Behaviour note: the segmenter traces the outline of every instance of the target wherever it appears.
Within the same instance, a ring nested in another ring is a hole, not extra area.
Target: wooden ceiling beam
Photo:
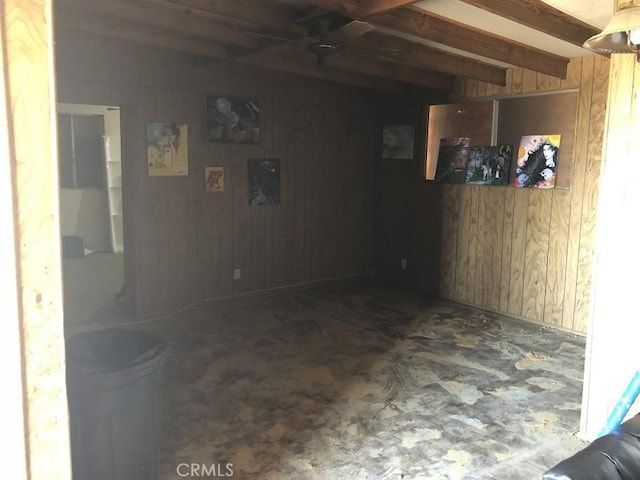
[[[350,18],[359,18],[361,9],[359,0],[309,0],[309,4],[315,7],[325,10],[338,12]]]
[[[80,10],[98,16],[109,16],[163,29],[180,34],[201,37],[214,42],[237,45],[246,48],[254,48],[258,47],[258,41],[245,33],[229,27],[221,23],[202,18],[187,11],[179,12],[171,8],[138,0],[56,0],[56,5]]]
[[[210,19],[215,21],[232,24],[254,30],[267,29],[276,30],[285,29],[294,24],[299,16],[298,12],[294,9],[281,4],[250,0],[145,0],[145,2],[160,5],[181,12]]]
[[[396,83],[386,79],[378,78],[351,72],[333,71],[321,71],[316,68],[315,56],[302,50],[301,52],[292,52],[289,45],[282,45],[281,48],[262,51],[258,54],[246,56],[238,60],[239,63],[272,70],[282,71],[303,76],[380,91],[393,91],[396,87]]]
[[[351,54],[347,50],[331,56],[328,60],[329,68],[358,72],[363,74],[430,88],[442,90],[452,90],[454,85],[454,77],[440,72],[429,71],[410,65],[372,59]]]
[[[598,34],[600,30],[565,13],[554,8],[541,0],[460,0],[463,2],[516,22],[573,44],[580,46],[591,36]]]
[[[318,71],[321,73],[346,73],[362,75],[372,78],[386,79],[386,81],[406,83],[441,90],[453,90],[453,76],[438,72],[430,71],[414,66],[368,58],[351,54],[346,48],[345,51],[330,55],[327,59],[328,66],[326,72]],[[297,45],[287,44],[279,44],[262,51],[249,54],[242,58],[242,62],[248,59],[250,61],[258,59],[262,56],[273,57],[299,59],[305,66],[309,66],[316,70],[316,57]]]
[[[379,25],[437,43],[509,64],[526,68],[560,78],[565,78],[569,59],[488,33],[482,30],[449,20],[413,7],[409,7],[401,9],[373,16],[367,19],[373,24]]]
[[[73,30],[95,35],[117,38],[158,47],[163,47],[184,52],[222,59],[228,58],[228,52],[226,48],[218,44],[214,44],[194,39],[178,34],[166,31],[159,31],[155,29],[142,27],[138,24],[121,20],[116,21],[104,17],[100,17],[64,7],[56,6],[55,26],[58,32],[65,30]]]
[[[443,73],[471,78],[502,86],[506,85],[506,69],[487,64],[459,55],[452,54],[431,48],[419,43],[374,31],[350,43],[345,47],[348,52],[350,48],[359,55],[416,66],[424,69],[437,71]]]
[[[360,19],[372,15],[389,11],[416,3],[417,0],[360,0],[360,9],[358,13]]]

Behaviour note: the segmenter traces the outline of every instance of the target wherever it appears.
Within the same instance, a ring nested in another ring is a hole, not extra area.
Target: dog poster
[[[146,132],[147,134],[147,154],[148,176],[184,176],[188,175],[188,129],[186,123],[163,123],[157,122],[147,124]]]
[[[469,157],[466,176],[465,183],[475,185],[500,185],[507,186],[513,149],[511,145],[500,145],[498,146],[482,146],[470,147]]]

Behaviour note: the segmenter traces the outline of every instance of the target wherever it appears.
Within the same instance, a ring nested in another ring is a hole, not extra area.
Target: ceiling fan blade
[[[353,20],[334,31],[328,33],[327,37],[329,41],[339,43],[348,43],[348,41],[359,37],[375,29],[370,23],[356,20]]]
[[[324,16],[330,13],[330,11],[325,9],[317,8],[313,8],[308,11],[305,15],[301,17],[296,19],[296,23],[304,23],[310,20],[312,20],[322,16]]]
[[[292,43],[300,45],[308,45],[309,41],[305,41],[304,39],[300,38],[290,38],[273,34],[259,32],[253,31],[245,31],[246,34],[275,41]]]

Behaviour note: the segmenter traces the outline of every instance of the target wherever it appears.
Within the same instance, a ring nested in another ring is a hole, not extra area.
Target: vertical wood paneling
[[[123,139],[123,163],[126,174],[125,202],[127,229],[127,262],[133,265],[137,309],[140,314],[172,310],[200,300],[368,272],[371,259],[371,181],[373,136],[370,92],[286,75],[268,74],[232,64],[192,62],[191,58],[172,52],[111,40],[104,40],[72,32],[57,39],[59,102],[122,105]],[[259,145],[210,144],[205,142],[205,98],[208,94],[257,98],[261,107],[261,141]],[[148,177],[146,170],[146,124],[153,121],[186,122],[189,126],[189,175],[185,177]],[[281,205],[248,206],[247,160],[251,158],[278,158],[281,163]],[[225,170],[225,191],[218,193],[204,193],[204,166],[222,166]],[[241,278],[233,281],[233,268],[241,268]],[[106,74],[98,79],[96,71]]]
[[[507,94],[511,94],[513,91],[513,85],[514,71],[513,69],[509,69],[506,74],[505,83],[502,93]]]
[[[537,73],[530,70],[524,69],[522,77],[522,93],[528,93],[535,92],[537,88]]]
[[[607,96],[609,63],[605,57],[597,56],[595,60],[594,68],[592,105],[590,115],[590,123],[583,200],[582,219],[580,233],[581,237],[578,265],[577,290],[581,294],[576,296],[576,309],[574,315],[573,328],[580,331],[586,331],[590,305],[593,265],[593,255],[595,240],[597,202],[600,176]]]
[[[443,199],[443,212],[442,231],[439,293],[446,298],[452,298],[455,292],[455,268],[457,252],[458,212],[459,214],[457,200],[459,193],[461,187],[453,185],[442,185]]]
[[[243,168],[243,164],[237,165],[231,153],[231,147],[221,143],[206,143],[207,157],[205,163],[212,166],[223,166],[225,178],[224,192],[217,194],[209,193],[209,228],[210,240],[208,244],[211,261],[207,266],[210,271],[209,278],[210,298],[226,297],[233,294],[236,289],[236,283],[243,280],[233,280],[233,270],[238,259],[235,249],[235,226],[236,198],[243,193],[236,191],[239,185],[246,185],[238,170]],[[232,76],[217,71],[212,85],[205,85],[204,95],[225,94],[232,91]],[[201,97],[200,118],[204,117],[204,108]]]
[[[567,70],[567,75],[566,79],[562,79],[560,83],[560,89],[578,88],[580,87],[582,67],[582,57],[578,58],[571,59],[568,65]]]
[[[307,115],[308,109],[305,99],[306,90],[302,89],[297,92],[293,106],[293,131],[291,135],[292,148],[293,190],[293,214],[290,226],[291,233],[289,237],[291,242],[289,263],[291,283],[296,284],[305,282],[309,277],[306,267],[305,256],[310,241],[306,236],[306,210],[308,190],[305,174],[307,170],[302,162],[305,157],[309,128],[307,124]]]
[[[573,329],[574,317],[577,287],[577,278],[580,238],[580,227],[582,220],[582,214],[584,185],[587,160],[588,135],[590,126],[593,91],[593,81],[595,56],[583,57],[581,65],[580,91],[576,132],[576,139],[571,196],[571,202],[569,216],[569,227],[567,251],[567,268],[565,278],[565,295],[561,325],[565,328]]]
[[[466,300],[466,292],[468,289],[467,278],[467,274],[469,270],[470,250],[475,245],[470,242],[470,228],[472,216],[471,204],[473,188],[467,188],[462,190],[459,208],[456,263],[455,286],[455,290],[453,298]]]
[[[536,80],[536,91],[544,91],[557,90],[561,87],[562,81],[560,78],[551,76],[546,74],[537,73]]]
[[[510,290],[511,280],[511,270],[510,268],[512,255],[513,233],[514,203],[515,189],[510,188],[505,190],[504,205],[504,215],[502,237],[502,244],[503,248],[502,255],[500,283],[500,300],[498,310],[505,312],[509,309]]]
[[[523,290],[523,304],[522,315],[528,318],[537,319],[542,319],[543,315],[545,300],[549,242],[549,220],[551,216],[551,192],[542,190],[530,190],[529,195],[529,202],[526,216],[527,226],[526,244],[524,254],[525,260]]]
[[[564,300],[564,289],[567,264],[567,251],[569,227],[569,217],[566,213],[570,211],[570,194],[565,191],[554,191],[552,198],[551,216],[550,223],[548,264],[546,280],[546,289],[543,318],[544,322],[555,325],[562,325],[562,316]]]
[[[511,93],[515,94],[523,92],[523,79],[524,69],[520,68],[515,68],[511,70],[512,74],[512,82],[511,87],[512,85]]]
[[[469,231],[468,264],[466,282],[466,294],[461,299],[468,302],[473,301],[473,297],[477,286],[478,271],[477,264],[477,257],[478,243],[477,239],[478,231],[479,199],[479,187],[471,187],[471,201],[470,205],[471,211]]]
[[[492,309],[498,309],[500,302],[500,288],[501,282],[502,262],[504,261],[503,238],[500,233],[503,232],[505,217],[503,208],[505,201],[504,188],[489,188],[487,194],[488,201],[487,206],[488,209],[487,216],[491,230],[490,238],[488,238],[489,248],[489,254],[488,258],[489,264],[487,269],[488,273],[487,284],[485,290],[485,300],[482,302]]]
[[[524,273],[527,249],[527,217],[529,198],[529,190],[515,191],[513,221],[510,271],[509,275],[510,279],[508,313],[515,315],[522,315],[524,288]]]
[[[489,193],[490,188],[484,188],[476,187],[478,194],[477,232],[476,241],[476,281],[473,293],[472,302],[476,304],[484,304],[485,300],[488,295],[487,290],[490,281],[491,243],[490,239],[492,235],[491,228],[491,213]]]
[[[463,81],[465,97],[492,96],[496,90],[508,94],[551,92],[561,89],[579,88],[579,101],[570,185],[570,190],[544,191],[510,188],[482,188],[466,186],[448,190],[450,196],[444,197],[442,236],[442,245],[455,241],[457,251],[456,255],[444,247],[440,259],[440,284],[448,284],[451,270],[456,273],[455,289],[451,297],[486,308],[585,333],[589,307],[598,190],[608,73],[608,61],[605,57],[589,56],[571,60],[566,79],[559,79],[519,68],[508,70],[507,86],[499,90],[480,82]],[[460,208],[456,228],[452,230],[450,216],[455,213],[452,201]],[[502,205],[496,214],[495,205]]]

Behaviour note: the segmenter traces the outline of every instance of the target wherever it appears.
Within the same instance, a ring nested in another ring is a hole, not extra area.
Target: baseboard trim
[[[547,328],[569,334],[586,338],[586,333],[551,324],[521,316],[486,307],[481,306],[468,302],[442,296],[436,296],[436,298],[471,307],[483,311],[492,313],[537,325],[541,327]]]
[[[101,324],[70,325],[65,330],[65,335],[68,336],[86,332],[104,330],[112,328],[125,328],[129,326],[137,326],[168,318],[203,304],[208,304],[215,306],[237,302],[245,299],[272,296],[333,286],[337,287],[359,282],[371,280],[372,276],[370,272],[365,272],[340,277],[336,277],[265,289],[239,293],[222,297],[207,298],[198,300],[176,310],[146,314],[122,316],[117,323],[107,325]]]

